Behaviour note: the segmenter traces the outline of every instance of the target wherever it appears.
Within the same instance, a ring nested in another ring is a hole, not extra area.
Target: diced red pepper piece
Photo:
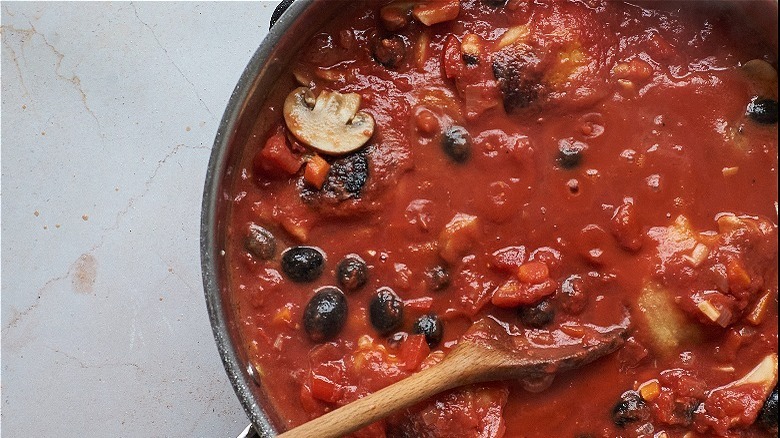
[[[519,306],[521,300],[520,298],[523,293],[523,289],[527,289],[527,286],[514,279],[511,279],[506,282],[497,288],[493,295],[491,301],[495,306],[505,308],[513,308]]]
[[[550,274],[547,265],[541,262],[529,262],[520,266],[517,271],[517,276],[520,281],[530,284],[539,284],[544,282],[548,279]]]
[[[430,348],[427,343],[424,335],[421,334],[408,336],[406,340],[402,344],[399,354],[399,358],[401,363],[401,368],[408,371],[413,371],[418,369],[430,352]]]
[[[510,279],[495,291],[491,301],[495,306],[505,308],[514,308],[520,306],[526,306],[536,304],[544,298],[554,293],[557,288],[557,284],[554,280],[548,279],[542,283],[530,285],[529,284],[520,282],[514,279]]]
[[[751,284],[751,278],[740,261],[733,259],[727,264],[727,275],[729,286],[732,291],[740,290],[748,288]]]
[[[330,164],[318,155],[315,155],[307,161],[304,173],[304,180],[309,184],[318,189],[321,189],[327,178],[330,168]]]

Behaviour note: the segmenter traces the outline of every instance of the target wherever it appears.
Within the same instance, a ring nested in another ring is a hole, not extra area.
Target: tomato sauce
[[[624,3],[593,0],[551,1],[504,1],[448,0],[433,2],[339,2],[342,12],[324,26],[295,58],[288,73],[316,97],[327,91],[361,96],[359,110],[371,115],[375,124],[369,140],[354,152],[334,156],[314,149],[293,132],[281,101],[270,101],[260,120],[276,120],[251,139],[233,190],[226,252],[236,316],[251,361],[285,428],[293,427],[441,361],[475,320],[489,316],[506,324],[518,336],[538,337],[563,324],[615,324],[627,311],[631,322],[629,336],[619,351],[581,369],[539,381],[490,383],[453,390],[355,433],[364,437],[632,437],[777,436],[777,108],[776,41],[767,41],[727,3]],[[774,389],[774,423],[767,418]]]

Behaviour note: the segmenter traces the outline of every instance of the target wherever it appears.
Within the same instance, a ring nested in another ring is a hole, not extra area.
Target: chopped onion
[[[701,312],[711,320],[711,321],[716,322],[720,319],[721,313],[709,300],[705,300],[698,303],[697,306]]]

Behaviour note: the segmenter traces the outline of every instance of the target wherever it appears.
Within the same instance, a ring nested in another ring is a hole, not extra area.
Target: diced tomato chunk
[[[418,369],[423,361],[428,355],[430,353],[430,349],[423,334],[418,335],[411,335],[402,343],[399,355],[401,362],[401,368],[408,371],[413,371]]]
[[[300,393],[300,398],[301,404],[306,412],[317,412],[320,408],[321,402],[313,397],[311,389],[308,385],[302,385]]]
[[[344,388],[324,376],[313,374],[311,380],[311,392],[313,397],[317,399],[331,403],[335,403],[340,399]]]
[[[287,140],[284,134],[280,132],[268,138],[263,149],[254,158],[253,165],[256,172],[260,172],[266,175],[272,175],[279,176],[292,175],[298,172],[302,164],[301,158],[293,153],[287,145]]]
[[[517,272],[517,269],[525,262],[526,256],[526,248],[523,246],[510,246],[497,250],[492,254],[491,267],[504,271],[513,273]]]
[[[709,428],[717,434],[724,437],[729,429],[748,426],[753,423],[762,407],[764,400],[763,388],[757,384],[748,384],[729,387],[719,388],[710,393],[704,403],[700,413],[695,416],[694,424],[699,432],[705,433]]]

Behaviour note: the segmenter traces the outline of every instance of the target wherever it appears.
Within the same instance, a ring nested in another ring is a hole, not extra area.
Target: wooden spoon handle
[[[415,374],[365,397],[357,400],[282,434],[277,438],[337,438],[359,429],[387,416],[391,412],[412,405],[453,387],[463,385],[472,373],[469,368],[465,357],[449,357],[439,364]]]

